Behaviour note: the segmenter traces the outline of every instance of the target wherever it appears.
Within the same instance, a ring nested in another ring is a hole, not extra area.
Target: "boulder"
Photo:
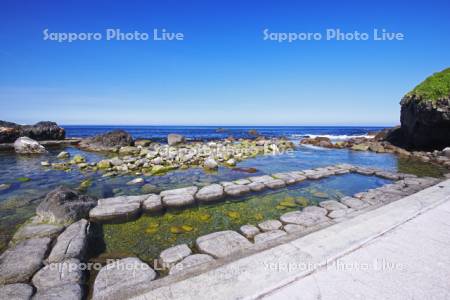
[[[167,141],[169,146],[175,146],[182,143],[185,143],[186,140],[184,136],[179,134],[169,134],[167,137]]]
[[[68,152],[64,151],[63,151],[61,152],[57,155],[58,160],[59,159],[66,159],[70,157],[70,155]]]
[[[43,224],[29,223],[31,224],[26,224],[20,227],[18,231],[14,235],[12,239],[13,242],[17,242],[23,240],[33,238],[37,238],[48,237],[52,239],[58,236],[60,232],[65,228],[61,225]]]
[[[32,283],[36,287],[38,291],[60,286],[68,284],[82,284],[84,281],[84,274],[80,265],[80,261],[76,259],[71,259],[58,263],[51,263],[47,265],[41,269],[33,276]]]
[[[145,198],[141,196],[119,196],[119,197],[100,199],[97,206],[90,210],[89,215],[90,220],[98,222],[123,221],[129,221],[137,218],[141,211],[141,205]]]
[[[450,147],[446,147],[446,148],[442,150],[443,157],[444,156],[448,158],[450,158]]]
[[[65,231],[57,237],[56,243],[49,255],[47,261],[50,263],[60,262],[69,259],[73,259],[73,258],[81,260],[85,257],[86,249],[87,251],[88,227],[88,223],[86,219],[82,219],[67,227]]]
[[[36,213],[41,221],[46,222],[55,223],[70,224],[88,216],[90,209],[94,207],[97,203],[97,200],[85,195],[81,195],[74,190],[64,187],[58,187],[47,194],[44,200],[39,205],[36,210]]]
[[[14,148],[16,153],[21,154],[40,154],[47,153],[47,150],[41,145],[36,141],[30,138],[26,137],[19,137],[14,143]]]
[[[308,227],[316,225],[329,220],[324,214],[318,214],[296,211],[292,212],[290,212],[282,215],[280,218],[281,221],[286,224],[293,224],[300,225],[306,227]]]
[[[61,140],[65,138],[65,130],[57,125],[56,123],[47,121],[39,122],[34,125],[20,125],[10,122],[0,121],[0,143],[11,143],[21,136],[30,138],[38,141],[45,140]]]
[[[218,163],[212,158],[207,158],[204,162],[204,168],[205,168],[209,170],[214,170],[218,168]]]
[[[105,266],[100,270],[94,282],[93,289],[92,299],[125,299],[135,292],[135,290],[144,285],[148,285],[150,281],[154,280],[156,276],[156,272],[149,266],[137,258],[133,257],[123,259],[119,260]]]
[[[360,199],[349,197],[345,197],[340,200],[340,201],[347,206],[353,209],[358,210],[365,208],[369,206],[366,202],[361,201]]]
[[[196,241],[196,246],[198,250],[202,253],[210,255],[216,258],[225,257],[235,253],[251,246],[252,245],[246,238],[234,231],[228,230],[213,233],[199,237]]]
[[[241,234],[245,236],[246,238],[251,239],[255,236],[255,235],[260,233],[260,231],[257,226],[251,225],[247,225],[249,224],[241,226],[239,230]]]
[[[176,274],[184,270],[190,269],[209,262],[214,261],[214,258],[209,255],[205,254],[193,254],[195,255],[190,255],[185,258],[181,261],[172,267],[169,272],[170,275]]]
[[[296,233],[301,232],[305,230],[305,227],[301,225],[293,224],[287,224],[283,226],[283,228],[288,234],[292,233]]]
[[[194,196],[198,189],[197,187],[193,186],[183,188],[168,190],[161,192],[160,195],[162,199],[163,204],[167,207],[180,207],[189,205],[195,202]]]
[[[148,196],[148,197],[143,203],[143,209],[145,212],[152,213],[161,211],[163,208],[162,202],[161,200],[161,196],[154,194],[152,194]]]
[[[225,194],[229,196],[236,197],[241,196],[249,192],[250,192],[250,187],[246,185],[241,185],[235,184],[231,183],[233,184],[227,185],[224,188],[224,190]]]
[[[3,284],[27,282],[30,280],[34,273],[42,267],[44,258],[51,241],[50,238],[36,238],[34,239],[29,239],[19,243],[12,247],[7,249],[0,257],[0,285]]]
[[[88,150],[95,151],[107,151],[116,150],[121,147],[132,146],[134,142],[132,136],[124,130],[115,130],[110,132],[109,132],[92,137],[85,139],[80,142],[80,147]]]
[[[276,230],[280,229],[282,227],[282,223],[280,221],[276,220],[268,220],[258,224],[258,227],[264,232]]]
[[[163,267],[164,268],[168,267],[168,266],[172,267],[173,265],[174,264],[182,260],[186,257],[188,256],[192,253],[191,249],[186,245],[188,244],[180,244],[182,245],[177,245],[170,248],[166,249],[161,252],[159,257],[159,261]]]
[[[222,185],[218,184],[212,184],[202,188],[196,193],[195,198],[200,201],[203,202],[208,202],[215,201],[222,198],[224,195],[224,189]]]
[[[273,231],[269,231],[258,234],[254,237],[254,240],[255,244],[259,244],[264,243],[268,241],[276,239],[283,236],[287,235],[287,233],[285,231],[281,230],[271,230]]]
[[[263,190],[267,187],[262,183],[258,182],[253,182],[247,185],[250,189],[251,191],[258,192]]]
[[[323,209],[324,208],[329,211],[343,210],[347,209],[347,206],[335,200],[326,200],[328,201],[323,201],[319,203],[319,207],[320,205]]]
[[[19,284],[11,284],[0,286],[0,294],[2,298],[2,299],[15,300],[29,300],[33,294],[33,289],[30,285],[21,283],[17,283]]]
[[[34,296],[33,295],[33,300],[51,300],[55,299],[74,300],[81,300],[84,296],[84,292],[82,288],[79,284],[66,284],[64,285],[58,286],[51,288],[38,290]]]

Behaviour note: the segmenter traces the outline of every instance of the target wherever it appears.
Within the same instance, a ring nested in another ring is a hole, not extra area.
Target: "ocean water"
[[[222,126],[126,126],[72,125],[62,126],[66,129],[66,135],[69,137],[86,137],[103,133],[116,129],[123,129],[130,133],[136,139],[151,139],[157,141],[165,141],[168,134],[173,133],[182,134],[189,140],[203,140],[222,139],[231,136],[238,138],[246,138],[253,137],[249,133],[250,130],[255,130],[262,135],[270,137],[276,137],[283,136],[295,140],[309,136],[327,136],[335,140],[344,139],[351,137],[365,136],[369,133],[379,131],[386,127],[366,127],[344,126]]]
[[[236,137],[249,137],[248,131],[254,129],[265,136],[284,136],[293,140],[297,146],[295,151],[281,155],[258,156],[238,163],[237,167],[252,167],[257,169],[256,175],[269,174],[286,171],[320,167],[340,163],[347,163],[421,175],[440,176],[443,171],[428,164],[407,161],[400,159],[395,155],[353,151],[345,149],[325,149],[299,145],[298,140],[305,136],[320,135],[330,136],[334,140],[344,139],[350,136],[363,136],[383,128],[377,127],[225,127],[217,132],[218,127],[166,126],[159,127],[151,126],[64,126],[68,137],[86,137],[120,128],[130,132],[134,138],[143,138],[164,142],[168,133],[181,133],[191,140],[208,140],[222,138],[232,135]],[[93,184],[83,191],[94,197],[108,197],[124,194],[130,195],[145,193],[140,186],[132,186],[125,184],[136,177],[132,175],[102,178],[102,173],[73,169],[69,172],[42,167],[40,163],[45,160],[52,162],[60,161],[55,157],[62,150],[68,151],[71,155],[82,154],[90,162],[96,162],[106,157],[105,154],[88,152],[72,147],[50,148],[48,154],[40,156],[22,156],[6,152],[0,152],[0,185],[5,184],[8,188],[0,189],[0,252],[4,248],[14,232],[21,224],[34,214],[36,207],[49,191],[60,185],[78,188],[83,181],[89,180]],[[222,166],[215,172],[206,172],[201,168],[193,168],[186,170],[176,170],[160,176],[143,176],[146,184],[160,190],[186,186],[194,184],[201,186],[216,182],[234,180],[250,176],[251,175]],[[364,177],[346,183],[355,187],[364,186]],[[340,181],[332,189],[344,189],[344,183]],[[326,184],[331,187],[331,183],[325,180]]]

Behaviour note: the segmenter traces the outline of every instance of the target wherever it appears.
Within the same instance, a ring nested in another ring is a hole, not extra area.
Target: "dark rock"
[[[334,146],[330,139],[326,137],[316,137],[314,138],[305,138],[300,141],[300,144],[305,144],[312,145],[325,148],[333,148]]]
[[[36,210],[36,213],[41,221],[55,223],[69,224],[77,221],[83,218],[87,218],[90,210],[97,205],[97,200],[85,195],[81,195],[77,192],[71,189],[64,187],[59,187],[48,193],[44,200],[39,205]]]
[[[55,122],[51,122],[47,121],[43,122],[39,122],[34,125],[20,125],[12,122],[0,121],[0,143],[11,143],[21,136],[25,136],[38,141],[45,140],[61,140],[65,138],[65,130],[57,125]]]
[[[252,167],[248,168],[244,168],[239,167],[231,169],[234,171],[248,173],[255,173],[259,171],[257,169]]]
[[[82,148],[93,151],[107,151],[116,150],[121,147],[130,146],[134,145],[134,142],[132,136],[124,130],[115,130],[110,132],[85,139],[81,141],[80,146]]]

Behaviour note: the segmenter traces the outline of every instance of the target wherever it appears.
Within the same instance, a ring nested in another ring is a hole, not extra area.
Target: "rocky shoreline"
[[[50,297],[81,299],[86,295],[85,284],[86,276],[85,269],[92,225],[96,221],[91,215],[100,206],[112,207],[129,205],[131,209],[140,208],[151,202],[151,207],[159,209],[167,197],[176,202],[180,199],[180,195],[190,195],[201,201],[207,199],[217,202],[216,191],[213,184],[201,189],[185,188],[183,192],[166,191],[156,195],[134,196],[136,198],[95,199],[81,195],[74,191],[63,188],[50,192],[35,212],[38,215],[22,226],[16,233],[8,248],[0,257],[0,292],[11,297],[19,296],[23,299],[30,299],[34,293],[34,299]],[[194,250],[185,244],[177,245],[162,251],[157,261],[172,276],[179,274],[187,274],[201,267],[250,249],[256,245],[269,245],[291,235],[298,236],[322,228],[414,193],[439,182],[437,178],[419,178],[414,176],[343,164],[323,168],[255,177],[229,183],[221,183],[224,190],[231,185],[248,187],[255,183],[259,183],[265,188],[275,189],[298,183],[307,179],[313,180],[353,172],[363,175],[373,175],[391,179],[395,183],[340,199],[319,202],[319,206],[308,206],[298,211],[289,212],[282,215],[279,220],[266,220],[256,224],[249,224],[242,226],[239,232],[229,230],[207,234],[196,239]],[[125,297],[140,289],[148,289],[150,283],[160,278],[154,267],[149,265],[134,257],[129,257],[101,266],[93,285],[93,299],[108,299]],[[243,190],[234,188],[230,190]]]
[[[325,148],[336,149],[348,149],[356,151],[369,151],[379,153],[392,153],[406,158],[415,159],[423,162],[436,164],[444,167],[450,170],[450,147],[445,148],[441,151],[435,150],[431,152],[423,151],[409,151],[397,146],[396,146],[385,140],[386,136],[386,131],[382,131],[371,138],[352,138],[347,141],[332,142],[330,138],[324,137],[306,138],[299,142],[302,145],[311,145]]]
[[[169,144],[164,144],[143,140],[133,141],[134,146],[105,146],[97,143],[92,144],[88,141],[82,141],[79,146],[84,149],[94,150],[103,152],[108,151],[109,159],[105,159],[95,162],[87,162],[85,157],[79,155],[69,158],[69,153],[63,152],[58,155],[58,160],[54,162],[43,161],[42,166],[64,170],[69,170],[73,167],[89,171],[101,171],[104,177],[130,174],[137,176],[142,175],[146,176],[159,175],[175,169],[186,169],[192,167],[201,167],[207,170],[216,170],[220,165],[232,168],[240,161],[260,155],[278,155],[294,149],[294,144],[289,140],[282,138],[259,138],[252,140],[248,139],[212,141],[208,142],[186,142],[182,139],[175,143],[168,136]],[[129,184],[141,183],[139,179]]]

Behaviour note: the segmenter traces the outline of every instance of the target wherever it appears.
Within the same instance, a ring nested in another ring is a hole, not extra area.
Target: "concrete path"
[[[450,179],[437,185],[389,204],[297,239],[248,256],[242,257],[196,275],[178,280],[162,286],[149,286],[146,293],[141,294],[135,299],[288,299],[450,299]]]
[[[403,299],[450,299],[450,200],[424,213],[365,245],[351,253],[347,254],[315,272],[268,294],[263,299]]]

